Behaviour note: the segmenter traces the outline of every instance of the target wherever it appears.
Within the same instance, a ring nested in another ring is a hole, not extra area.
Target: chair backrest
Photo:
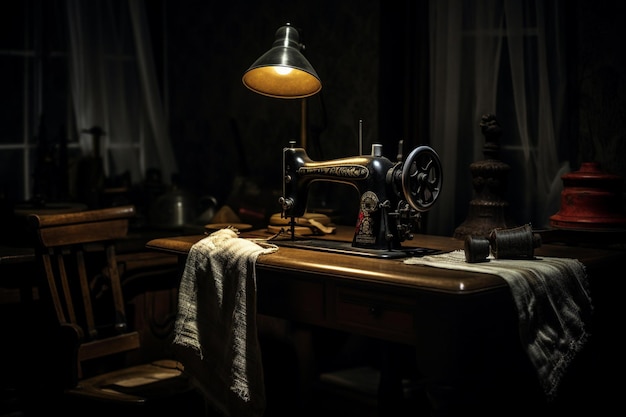
[[[115,241],[128,235],[129,219],[136,214],[132,205],[65,214],[29,215],[29,223],[36,235],[37,257],[43,270],[56,318],[65,335],[72,334],[66,340],[75,340],[71,357],[75,371],[73,382],[83,377],[83,364],[87,361],[140,348],[139,333],[128,329],[125,307],[115,251]]]

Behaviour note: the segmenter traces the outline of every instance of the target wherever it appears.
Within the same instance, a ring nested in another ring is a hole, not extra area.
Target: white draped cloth
[[[446,253],[405,259],[404,263],[419,265],[492,274],[502,277],[509,285],[518,314],[520,340],[530,360],[536,371],[541,385],[547,397],[551,399],[556,395],[559,384],[569,365],[588,340],[593,308],[585,266],[577,259],[546,257],[536,257],[532,259],[495,259],[491,256],[488,262],[478,263],[467,263],[463,249]]]
[[[242,416],[257,417],[262,415],[265,409],[265,391],[262,362],[257,332],[256,311],[256,281],[255,264],[259,255],[274,252],[279,249],[275,245],[239,238],[236,231],[226,228],[217,231],[193,245],[187,258],[179,289],[178,312],[175,327],[174,345],[178,351],[186,372],[193,378],[212,406],[219,410],[226,416],[238,417]]]

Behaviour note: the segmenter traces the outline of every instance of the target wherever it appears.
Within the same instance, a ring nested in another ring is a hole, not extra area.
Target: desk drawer
[[[415,298],[407,297],[368,290],[337,286],[335,297],[335,318],[340,327],[348,327],[359,333],[372,337],[412,344],[416,342],[415,327]]]
[[[295,276],[283,278],[267,274],[257,278],[258,312],[264,314],[310,324],[323,324],[325,320],[325,311],[326,307],[323,282],[319,280],[310,280]]]

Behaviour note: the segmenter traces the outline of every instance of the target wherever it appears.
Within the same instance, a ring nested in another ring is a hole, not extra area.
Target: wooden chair
[[[129,219],[136,214],[133,205],[67,214],[29,215],[29,222],[37,238],[37,257],[48,285],[41,285],[47,290],[58,326],[47,348],[55,347],[55,357],[50,358],[56,369],[51,384],[63,387],[60,393],[62,412],[73,411],[83,415],[131,415],[135,416],[161,414],[169,410],[185,415],[204,415],[207,411],[201,396],[193,387],[180,363],[172,359],[159,360],[148,363],[128,363],[128,354],[140,350],[140,333],[130,329],[127,323],[125,303],[116,256],[115,241],[127,236]]]

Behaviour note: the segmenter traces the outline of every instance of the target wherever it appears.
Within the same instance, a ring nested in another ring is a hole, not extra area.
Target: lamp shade
[[[303,98],[311,96],[320,91],[322,86],[320,79],[313,67],[301,52],[304,46],[300,43],[299,32],[288,24],[277,30],[272,48],[255,61],[243,75],[243,82],[246,87],[262,95],[278,98]]]

